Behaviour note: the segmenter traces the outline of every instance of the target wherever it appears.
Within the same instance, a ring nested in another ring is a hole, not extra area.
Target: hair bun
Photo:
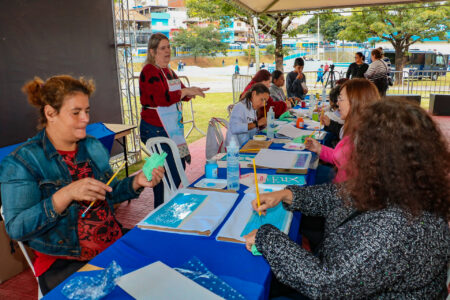
[[[39,107],[43,105],[42,94],[41,94],[44,83],[42,79],[38,77],[33,78],[35,79],[29,81],[23,86],[22,91],[27,95],[29,103],[35,106]]]

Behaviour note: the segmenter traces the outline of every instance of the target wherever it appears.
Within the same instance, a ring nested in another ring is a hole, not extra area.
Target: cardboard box
[[[23,271],[29,267],[24,256],[17,243],[13,241],[14,253],[11,253],[10,239],[6,232],[5,228],[4,221],[0,221],[0,259],[1,263],[0,274],[0,284]]]

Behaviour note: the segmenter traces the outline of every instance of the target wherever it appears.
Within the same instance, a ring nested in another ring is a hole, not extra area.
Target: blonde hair
[[[345,87],[346,93],[350,104],[350,108],[344,124],[344,135],[349,135],[353,133],[358,125],[359,125],[360,117],[364,109],[369,105],[373,103],[381,100],[378,90],[374,84],[368,80],[359,78],[355,79],[348,80],[344,83],[340,90],[340,94]]]
[[[88,96],[89,97],[95,90],[95,85],[92,79],[87,80],[82,77],[76,79],[69,75],[58,75],[49,78],[44,82],[41,78],[37,77],[29,81],[22,87],[22,91],[28,96],[29,103],[39,109],[40,116],[38,128],[44,128],[47,124],[47,119],[44,112],[45,105],[49,105],[59,113],[66,96],[80,92]]]
[[[147,57],[145,62],[144,65],[150,64],[154,65],[155,63],[155,59],[150,50],[154,50],[156,54],[156,52],[160,42],[165,39],[169,41],[169,39],[164,34],[160,33],[155,33],[151,35],[149,39],[147,53]]]

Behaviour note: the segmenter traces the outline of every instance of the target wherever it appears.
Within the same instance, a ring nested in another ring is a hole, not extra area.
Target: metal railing
[[[400,94],[404,95],[413,94],[421,95],[422,99],[429,99],[430,94],[446,94],[450,93],[450,72],[443,70],[422,71],[420,70],[408,71],[391,71],[390,75],[393,80],[393,86],[389,86],[387,94]],[[309,93],[321,92],[328,79],[328,83],[326,86],[327,94],[331,88],[330,82],[333,80],[337,81],[338,80],[345,77],[346,73],[345,71],[334,71],[333,76],[330,72],[326,72],[323,77],[323,85],[321,82],[317,82],[317,71],[309,71],[304,72]],[[244,75],[234,74],[232,78],[233,103],[239,102],[239,96],[253,77],[249,75]]]

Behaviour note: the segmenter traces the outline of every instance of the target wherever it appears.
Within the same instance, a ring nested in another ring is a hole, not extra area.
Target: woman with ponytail
[[[97,139],[86,134],[90,111],[89,98],[95,89],[92,80],[76,79],[68,75],[52,76],[45,82],[37,77],[24,85],[23,91],[28,97],[29,102],[38,109],[40,117],[38,134],[20,146],[2,161],[0,168],[1,195],[6,229],[12,239],[24,242],[34,251],[36,257],[33,263],[41,291],[45,294],[122,236],[121,226],[114,216],[114,204],[138,197],[144,187],[154,187],[161,179],[164,173],[162,168],[155,169],[152,174],[153,179],[148,181],[142,172],[122,180],[114,179],[110,185],[105,185],[113,174],[109,161],[109,153]],[[96,203],[82,216],[92,202]]]

